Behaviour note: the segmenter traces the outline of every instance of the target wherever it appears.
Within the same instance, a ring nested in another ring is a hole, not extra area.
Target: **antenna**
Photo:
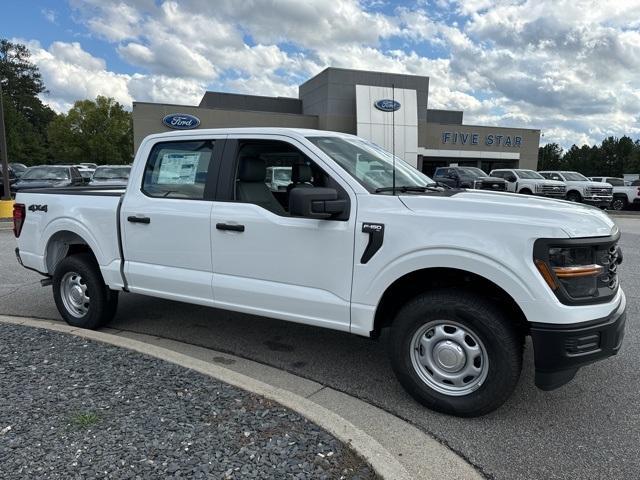
[[[395,97],[395,85],[396,84],[392,83],[392,98],[393,104],[392,102],[393,107],[392,114],[392,160],[393,164],[392,169],[392,185],[393,191],[394,196],[396,193],[396,178],[395,155]]]

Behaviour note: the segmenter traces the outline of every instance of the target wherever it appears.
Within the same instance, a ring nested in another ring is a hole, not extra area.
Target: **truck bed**
[[[94,254],[101,268],[105,281],[111,285],[123,284],[120,268],[121,257],[118,216],[120,202],[126,188],[101,186],[81,186],[64,188],[46,188],[18,191],[16,197],[16,204],[25,204],[25,217],[19,244],[19,252],[23,265],[46,275],[52,275],[52,266],[63,252],[50,250],[48,247],[53,236],[62,242],[52,242],[69,247],[77,243],[86,243]]]

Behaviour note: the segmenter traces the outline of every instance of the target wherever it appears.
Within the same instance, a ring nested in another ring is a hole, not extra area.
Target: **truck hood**
[[[566,182],[556,181],[558,180],[542,179],[532,179],[537,183],[542,185],[557,186],[564,186]],[[525,179],[521,179],[522,181],[527,180]]]
[[[511,221],[516,228],[518,224],[537,225],[541,226],[541,236],[545,235],[544,229],[561,229],[571,238],[608,236],[617,228],[609,216],[598,208],[566,201],[511,193],[474,190],[463,190],[442,196],[428,195],[403,195],[399,197],[407,208],[419,214],[437,214],[449,217],[457,217],[463,220],[470,217],[493,218],[501,218],[507,222]]]
[[[565,183],[568,185],[572,185],[590,187],[605,188],[610,187],[612,186],[608,183],[601,182],[587,181],[566,181]]]

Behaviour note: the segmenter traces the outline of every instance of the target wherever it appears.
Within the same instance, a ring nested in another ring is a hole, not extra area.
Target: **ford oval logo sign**
[[[200,119],[192,115],[188,114],[183,114],[177,113],[165,116],[162,121],[164,125],[170,128],[184,130],[197,128],[200,124]]]
[[[374,105],[376,109],[386,112],[393,112],[399,110],[401,106],[399,102],[389,99],[383,99],[375,102]]]

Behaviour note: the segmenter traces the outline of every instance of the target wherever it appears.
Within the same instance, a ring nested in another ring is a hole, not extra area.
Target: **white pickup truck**
[[[619,211],[633,205],[640,205],[640,185],[637,186],[627,185],[623,178],[609,177],[590,177],[591,182],[610,184],[613,188],[613,200],[610,206],[613,209]]]
[[[490,176],[504,179],[507,183],[507,191],[517,193],[528,195],[534,195],[560,199],[564,199],[566,195],[566,186],[564,182],[546,179],[536,172],[532,170],[524,169],[495,169],[490,172]]]
[[[434,410],[462,416],[477,416],[495,410],[510,396],[519,378],[526,335],[533,339],[537,387],[550,390],[569,382],[581,366],[618,353],[624,335],[626,299],[618,283],[617,268],[622,259],[617,226],[600,210],[563,201],[499,192],[437,188],[428,177],[369,142],[350,135],[324,131],[270,128],[174,131],[146,137],[137,152],[126,191],[105,187],[46,189],[18,193],[13,216],[19,262],[45,276],[43,284],[52,284],[54,300],[63,318],[74,327],[100,328],[114,316],[119,293],[132,292],[334,329],[370,337],[388,333],[391,364],[400,382],[416,399]],[[292,183],[285,190],[272,191],[264,184],[268,166],[290,166]]]
[[[570,201],[584,203],[603,208],[608,208],[613,200],[612,190],[612,186],[606,183],[596,182],[591,181],[578,172],[572,171],[540,171],[539,174],[548,179],[565,182],[567,186],[567,193],[566,198]]]

